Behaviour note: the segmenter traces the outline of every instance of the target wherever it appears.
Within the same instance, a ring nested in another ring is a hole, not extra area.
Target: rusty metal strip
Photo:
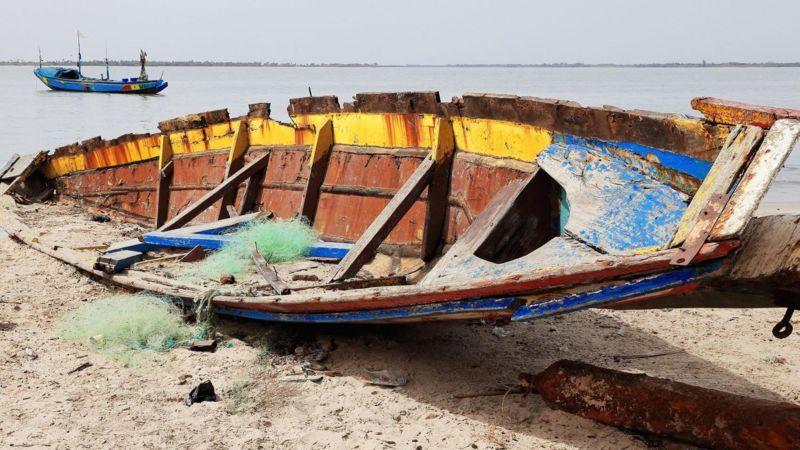
[[[729,193],[712,195],[706,206],[702,210],[696,223],[676,254],[670,262],[671,265],[684,266],[691,264],[693,260],[700,250],[708,238],[715,224],[721,215],[730,197]]]

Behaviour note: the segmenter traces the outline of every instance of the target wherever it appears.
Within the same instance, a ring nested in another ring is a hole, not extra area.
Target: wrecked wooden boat
[[[188,301],[205,296],[218,313],[264,320],[308,322],[395,322],[482,318],[524,321],[596,307],[637,308],[746,306],[788,308],[773,332],[782,338],[791,333],[790,314],[797,306],[800,215],[754,217],[757,207],[800,135],[797,112],[700,98],[692,103],[706,118],[582,106],[573,102],[501,95],[471,94],[443,103],[436,92],[413,93],[362,93],[341,107],[336,96],[291,99],[288,109],[292,124],[271,119],[269,104],[252,104],[246,116],[231,118],[225,109],[160,122],[158,134],[126,135],[113,140],[93,139],[14,160],[0,174],[3,190],[24,201],[37,201],[53,191],[57,202],[73,202],[127,221],[147,224],[152,230],[102,250],[77,250],[47,239],[47,232],[15,215],[13,208],[3,208],[0,222],[8,234],[91,275],[133,289],[153,291]],[[303,217],[323,239],[306,254],[319,267],[317,283],[298,285],[279,264],[260,263],[257,283],[246,290],[216,283],[197,285],[138,268],[165,248],[218,250],[231,240],[230,229],[269,212],[278,218]],[[381,258],[390,262],[380,269],[364,270]]]

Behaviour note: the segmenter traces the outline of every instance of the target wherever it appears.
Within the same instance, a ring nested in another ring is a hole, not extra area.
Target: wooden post
[[[310,170],[306,186],[302,198],[300,213],[310,224],[314,223],[317,207],[321,192],[321,187],[324,181],[330,157],[331,150],[334,141],[332,120],[327,120],[317,131],[309,160]]]
[[[246,119],[242,118],[238,123],[233,139],[227,162],[225,174],[223,180],[228,178],[234,173],[241,169],[244,164],[244,156],[249,146],[249,138],[248,125]],[[230,217],[227,207],[235,202],[237,190],[230,190],[223,194],[218,216],[220,220]]]
[[[181,227],[190,221],[209,207],[222,197],[224,193],[232,189],[236,189],[240,183],[251,176],[256,172],[265,167],[268,161],[269,154],[264,154],[255,159],[225,180],[219,185],[159,228],[158,231],[166,231]]]
[[[370,225],[339,264],[334,275],[330,278],[330,282],[342,280],[355,275],[361,267],[373,257],[379,245],[389,234],[399,221],[408,211],[429,183],[434,173],[436,165],[432,156],[427,156],[420,165],[389,202],[378,216]]]
[[[429,187],[421,251],[421,259],[427,262],[433,259],[436,255],[443,238],[449,203],[448,199],[449,193],[451,172],[455,145],[452,124],[448,118],[437,118],[434,130],[434,140],[431,153],[435,166],[433,176]]]
[[[168,217],[169,207],[170,191],[173,175],[173,163],[172,165],[173,151],[169,135],[170,134],[166,133],[160,137],[160,151],[157,168],[158,172],[157,199],[155,218],[155,228],[157,229],[165,223]]]

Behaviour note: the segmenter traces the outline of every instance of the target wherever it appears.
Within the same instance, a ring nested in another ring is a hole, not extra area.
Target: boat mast
[[[141,69],[140,73],[139,80],[146,81],[148,80],[148,77],[145,68],[147,54],[144,51],[140,49],[140,59]]]
[[[110,78],[109,64],[108,59],[107,48],[107,44],[106,42],[105,52],[105,56],[106,76],[106,80],[109,80]]]
[[[43,61],[42,58],[41,48],[39,46],[38,48],[39,64],[39,68],[42,68]]]
[[[80,37],[81,35],[79,30],[77,30],[77,34],[78,52],[77,66],[78,70],[78,75],[82,77],[81,64],[81,54],[80,41]]]

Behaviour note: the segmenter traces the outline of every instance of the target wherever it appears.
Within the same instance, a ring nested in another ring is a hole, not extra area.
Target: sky
[[[45,59],[75,59],[77,28],[87,37],[82,42],[84,59],[102,59],[107,44],[110,59],[137,59],[139,47],[147,50],[150,60],[256,61],[307,63],[449,64],[529,64],[566,62],[631,64],[657,62],[793,62],[800,61],[800,2],[793,0],[727,0],[642,0],[456,1],[428,0],[362,1],[358,0],[314,1],[200,0],[64,1],[39,0],[34,2],[6,2],[0,15],[0,60],[36,60],[39,45]]]

